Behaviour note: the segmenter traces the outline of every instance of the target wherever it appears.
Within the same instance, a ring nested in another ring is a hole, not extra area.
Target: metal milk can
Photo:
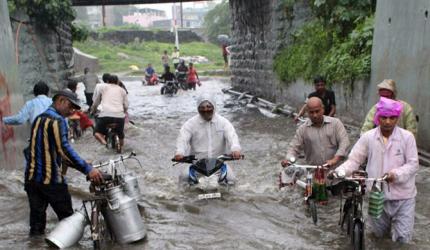
[[[120,186],[116,186],[106,190],[107,196],[108,204],[106,208],[106,218],[109,226],[114,235],[117,242],[122,243],[129,243],[134,242],[140,240],[144,238],[146,234],[146,230],[141,217],[137,204],[136,200],[126,195]]]
[[[59,248],[65,248],[70,247],[77,243],[82,237],[84,232],[85,227],[88,222],[84,214],[85,212],[81,210],[78,210],[70,216],[61,220],[51,233],[45,238],[46,242]]]
[[[123,189],[126,195],[137,200],[141,197],[141,194],[140,189],[138,183],[138,178],[131,173],[132,172],[127,172],[129,173],[124,174],[122,183]]]

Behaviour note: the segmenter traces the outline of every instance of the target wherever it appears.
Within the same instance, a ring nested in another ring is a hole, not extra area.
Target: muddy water
[[[290,119],[282,116],[273,116],[253,106],[239,106],[227,95],[222,94],[221,89],[229,86],[227,80],[217,79],[206,79],[197,91],[181,92],[175,97],[159,96],[159,86],[142,86],[140,82],[132,81],[125,83],[129,90],[130,110],[130,118],[136,125],[129,125],[126,130],[126,152],[133,150],[137,153],[143,168],[132,162],[127,166],[138,174],[144,199],[140,204],[144,207],[144,219],[148,230],[147,239],[142,242],[126,247],[130,249],[342,249],[349,249],[348,240],[338,229],[338,200],[333,198],[328,206],[319,207],[319,222],[316,227],[305,212],[300,190],[288,190],[281,192],[277,189],[276,182],[280,161],[285,153],[289,141],[294,134],[296,126]],[[239,181],[234,189],[224,192],[222,199],[199,202],[196,198],[198,191],[183,192],[178,188],[177,179],[178,173],[183,166],[179,165],[173,167],[170,160],[174,152],[176,137],[181,124],[196,113],[195,99],[203,92],[208,92],[214,95],[218,103],[218,112],[227,117],[233,124],[238,132],[246,160],[229,163],[235,170]],[[16,171],[1,171],[0,180],[0,249],[44,249],[46,246],[42,239],[29,239],[27,235],[28,231],[28,206],[26,196],[22,187],[22,167],[18,166]],[[422,168],[417,179],[418,192],[415,236],[412,244],[402,247],[406,249],[428,249],[429,240],[427,229],[430,225],[430,211],[427,205],[430,201],[430,172],[428,168]],[[101,161],[116,157],[112,152],[97,144],[89,132],[73,145],[84,158]],[[80,200],[87,194],[88,186],[83,175],[71,169],[68,174],[70,190],[73,196],[74,207],[79,208],[81,204]],[[388,249],[399,247],[387,240],[377,240],[367,237],[366,242],[368,249]],[[88,232],[75,248],[80,249],[88,249],[92,246]],[[55,214],[48,208],[48,232],[58,223]],[[109,249],[123,249],[124,247],[110,245]],[[352,133],[351,140],[357,137]]]

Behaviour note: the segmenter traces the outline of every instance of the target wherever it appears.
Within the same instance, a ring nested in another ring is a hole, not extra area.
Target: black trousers
[[[92,101],[93,97],[93,93],[86,93],[85,91],[86,102],[90,109],[93,103],[93,99]]]
[[[46,225],[46,210],[48,205],[51,205],[59,220],[61,220],[73,214],[72,202],[70,194],[68,191],[68,186],[65,184],[60,184],[46,185],[38,183],[33,182],[29,182],[25,184],[25,190],[27,193],[28,198],[30,207],[30,235],[39,235],[44,234]]]

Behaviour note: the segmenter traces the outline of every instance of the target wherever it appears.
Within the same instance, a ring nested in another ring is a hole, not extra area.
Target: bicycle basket
[[[376,219],[380,218],[382,214],[384,206],[384,194],[382,190],[380,190],[382,189],[377,187],[376,182],[374,182],[372,186],[372,188],[369,194],[369,199],[368,214],[372,217]]]

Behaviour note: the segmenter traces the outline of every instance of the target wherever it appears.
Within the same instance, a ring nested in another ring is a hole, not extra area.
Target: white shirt
[[[185,156],[188,155],[196,155],[197,158],[214,158],[223,154],[227,154],[233,151],[240,151],[241,149],[238,137],[232,124],[225,118],[215,113],[211,121],[203,120],[199,114],[191,118],[182,126],[177,141],[176,155],[177,154]]]
[[[128,108],[128,100],[127,95],[125,90],[118,85],[114,84],[107,84],[99,89],[95,100],[93,105],[94,105],[93,109],[97,108],[98,105],[101,104],[103,108],[98,117],[109,117],[124,118],[126,112]]]

